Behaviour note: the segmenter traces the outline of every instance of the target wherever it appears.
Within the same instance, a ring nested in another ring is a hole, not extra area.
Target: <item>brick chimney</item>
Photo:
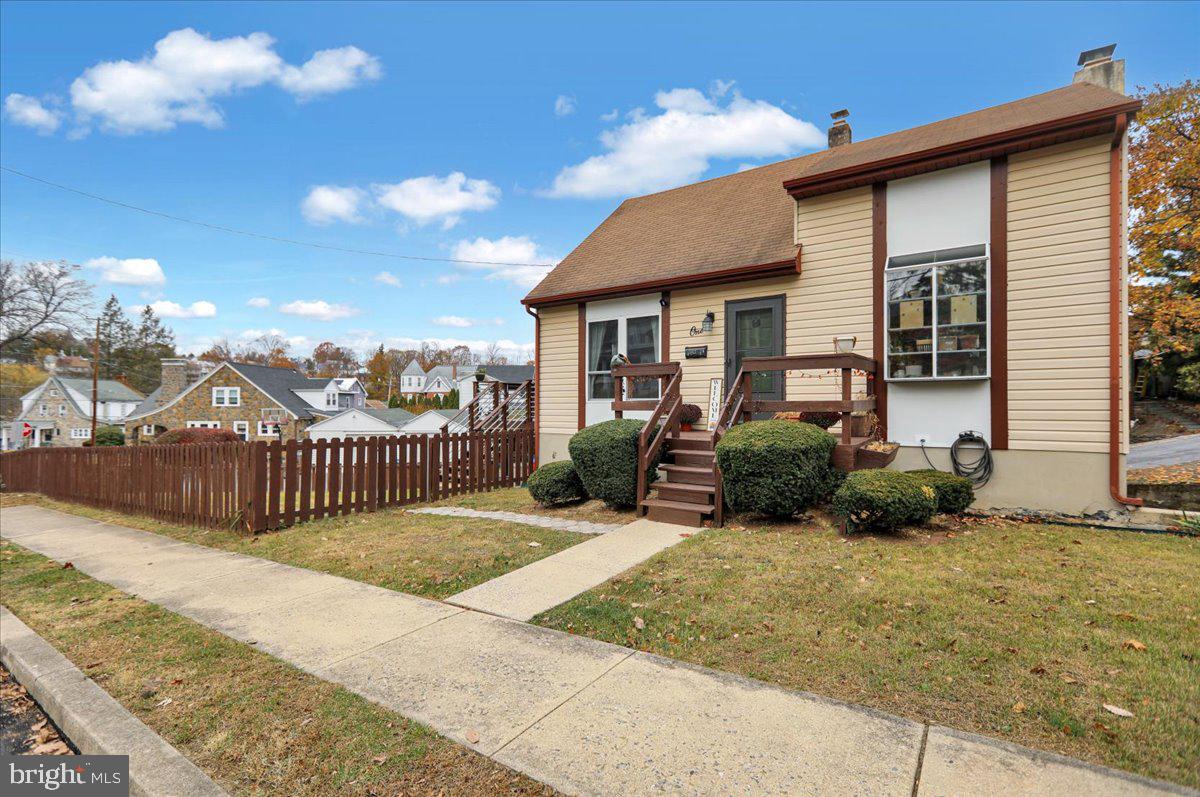
[[[1121,94],[1125,94],[1125,60],[1113,60],[1112,56],[1117,45],[1112,44],[1106,46],[1082,52],[1076,64],[1081,67],[1073,76],[1072,83],[1091,83]]]
[[[828,144],[829,148],[833,148],[850,144],[852,140],[852,133],[851,128],[847,120],[850,112],[846,109],[842,109],[832,113],[831,118],[835,121],[828,131]]]

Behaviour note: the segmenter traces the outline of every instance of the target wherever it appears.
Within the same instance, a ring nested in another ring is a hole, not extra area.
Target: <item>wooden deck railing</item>
[[[492,382],[477,394],[442,426],[442,433],[449,433],[459,430],[470,432],[509,430],[532,427],[535,402],[534,384],[530,379],[512,390],[498,382]]]
[[[682,371],[679,362],[663,362],[661,363],[630,364],[613,367],[612,372],[614,380],[614,399],[612,405],[615,417],[622,418],[624,411],[650,410],[651,414],[639,436],[638,447],[637,498],[638,515],[646,515],[646,510],[643,504],[648,492],[647,471],[671,432],[679,432],[683,404],[680,388]],[[641,380],[654,379],[660,381],[660,394],[659,399],[625,400],[624,384],[627,379]]]

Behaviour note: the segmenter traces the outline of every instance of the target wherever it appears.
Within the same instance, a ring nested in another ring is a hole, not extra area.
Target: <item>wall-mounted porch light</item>
[[[715,319],[715,313],[711,310],[706,313],[699,328],[693,325],[688,333],[693,336],[712,332]]]
[[[842,335],[840,336],[835,336],[833,340],[836,353],[845,354],[852,353],[857,341],[857,337],[852,335]]]

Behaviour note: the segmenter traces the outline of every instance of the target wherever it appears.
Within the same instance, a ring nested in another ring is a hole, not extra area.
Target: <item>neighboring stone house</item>
[[[222,428],[232,430],[244,440],[303,439],[307,426],[343,411],[364,406],[366,391],[356,378],[311,378],[293,369],[224,361],[207,373],[197,372],[196,361],[185,359],[163,360],[163,385],[126,419],[127,442],[150,442],[164,431],[180,428]]]
[[[461,372],[463,376],[473,373],[474,369],[467,366],[449,365],[434,366],[427,371],[423,370],[416,360],[412,360],[405,368],[401,375],[400,393],[407,397],[422,395],[428,399],[446,395],[457,387]]]
[[[92,409],[92,381],[88,379],[52,375],[43,383],[21,397],[21,410],[10,425],[10,439],[14,448],[49,446],[81,446],[91,439]],[[97,385],[97,425],[121,425],[127,417],[145,397],[128,386],[115,380],[98,380]],[[23,434],[27,424],[33,432],[26,438]]]

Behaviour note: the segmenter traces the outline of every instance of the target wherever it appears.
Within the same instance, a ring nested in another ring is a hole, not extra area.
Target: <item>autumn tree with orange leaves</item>
[[[1138,89],[1144,104],[1131,131],[1129,174],[1131,347],[1151,350],[1156,361],[1177,365],[1195,358],[1200,344],[1200,122],[1200,83],[1188,80],[1177,86],[1154,86],[1153,90]]]

